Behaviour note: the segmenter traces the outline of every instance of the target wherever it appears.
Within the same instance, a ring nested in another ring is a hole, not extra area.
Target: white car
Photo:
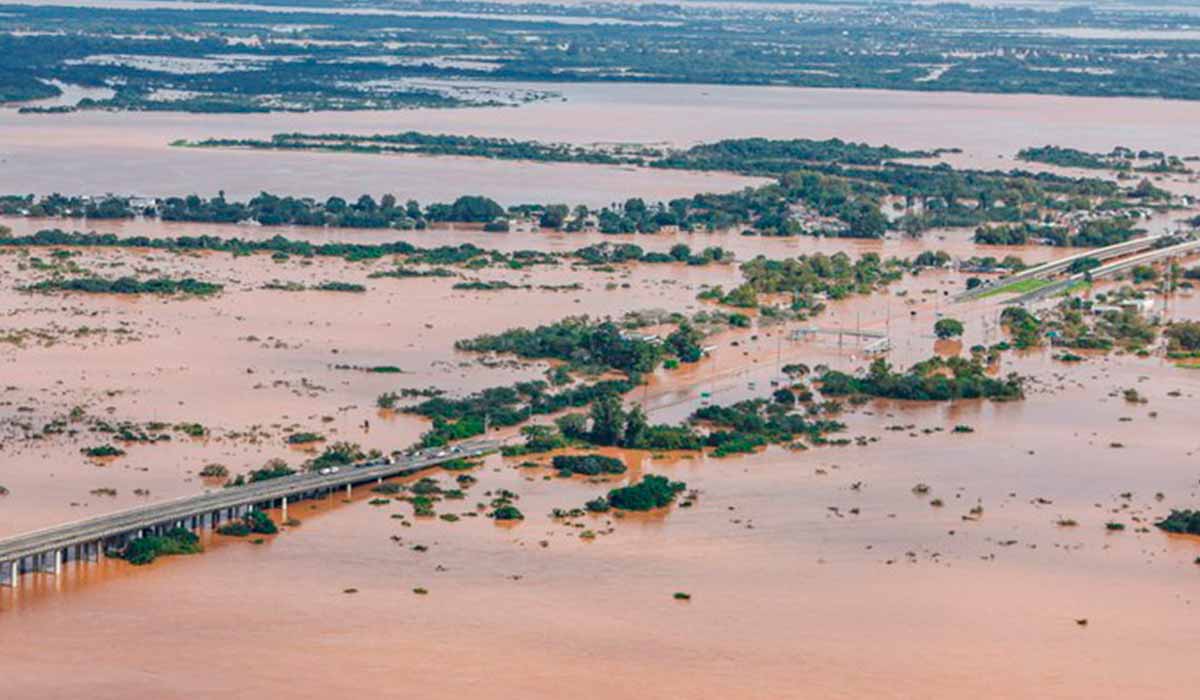
[[[438,457],[444,457],[448,456],[449,453],[444,450],[439,452],[435,455]]]
[[[327,475],[332,473],[332,470],[329,468],[323,468],[319,470],[319,474],[322,475]]]

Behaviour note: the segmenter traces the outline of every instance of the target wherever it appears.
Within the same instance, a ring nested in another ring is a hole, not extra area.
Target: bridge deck
[[[1085,273],[1080,273],[1007,301],[1008,304],[1026,304],[1057,294],[1086,279],[1103,279],[1119,273],[1138,265],[1178,256],[1191,256],[1200,253],[1200,240],[1193,240],[1166,247],[1153,250],[1116,261],[1093,269]]]
[[[201,494],[129,509],[0,539],[0,562],[9,562],[78,545],[84,545],[108,538],[225,509],[257,504],[317,491],[333,490],[380,479],[414,472],[464,457],[475,457],[496,450],[496,443],[482,442],[461,446],[459,452],[448,452],[443,456],[432,455],[397,458],[392,464],[349,465],[332,474],[302,473],[238,487],[222,488]]]
[[[1103,260],[1128,254],[1152,247],[1160,240],[1166,238],[1169,234],[1153,234],[1104,247],[1087,250],[1043,263],[997,280],[993,283],[982,285],[961,293],[954,297],[954,301],[967,301],[1023,281],[1039,278],[1066,270],[1075,261],[1089,258]]]

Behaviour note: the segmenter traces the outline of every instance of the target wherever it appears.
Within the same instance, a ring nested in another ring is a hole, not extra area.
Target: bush
[[[1173,509],[1167,517],[1154,525],[1167,532],[1181,534],[1200,535],[1200,510],[1177,510]]]
[[[267,462],[260,469],[249,471],[248,480],[249,484],[287,476],[295,473],[295,470],[290,468],[283,460],[277,459],[272,459]]]
[[[582,475],[591,476],[596,476],[604,474],[621,474],[627,471],[626,465],[618,459],[601,455],[560,455],[553,458],[552,463],[554,468],[558,471],[560,476]]]
[[[627,442],[626,447],[650,450],[697,450],[703,446],[703,439],[688,425],[675,426],[664,424],[654,424],[646,427],[635,441]]]
[[[202,425],[198,423],[182,423],[176,425],[175,428],[179,431],[191,437],[204,437],[207,433],[207,429]]]
[[[236,521],[227,523],[218,527],[217,532],[222,535],[238,537],[243,537],[248,535],[252,532],[250,528],[244,521]]]
[[[124,456],[127,452],[111,445],[106,444],[104,445],[81,449],[81,453],[89,457],[115,457]]]
[[[716,448],[711,455],[719,458],[735,454],[752,453],[758,448],[767,444],[767,440],[763,435],[751,434],[729,433],[724,431],[713,433],[709,438],[709,442],[716,445]]]
[[[362,293],[366,291],[365,285],[336,281],[323,282],[314,289],[321,291],[345,292],[358,293]]]
[[[248,513],[240,520],[227,523],[218,528],[217,533],[228,536],[242,537],[252,534],[276,534],[278,530],[277,526],[265,512],[255,510]]]
[[[678,493],[686,489],[686,484],[682,482],[673,482],[664,477],[656,475],[647,475],[638,483],[633,485],[611,490],[606,498],[611,506],[622,510],[645,511],[667,506],[673,501]]]
[[[60,291],[105,294],[142,294],[207,296],[215,294],[224,289],[222,285],[199,281],[192,278],[179,279],[155,278],[143,282],[132,277],[123,277],[113,280],[94,277],[83,277],[79,278],[46,280],[26,287],[25,291],[42,292]]]
[[[202,552],[198,536],[185,528],[175,527],[160,536],[143,537],[130,542],[120,556],[134,565],[145,565],[151,563],[159,556],[190,554]]]
[[[315,442],[324,441],[324,436],[311,432],[300,432],[298,433],[293,433],[286,438],[286,442],[293,445],[300,444],[305,444]]]
[[[537,452],[546,452],[566,446],[566,441],[557,426],[543,425],[530,425],[522,428],[521,432],[525,439],[524,452],[528,453]]]
[[[205,466],[199,471],[199,476],[213,478],[223,478],[227,477],[229,473],[228,468],[223,465],[214,463]]]
[[[862,395],[903,400],[938,401],[968,398],[987,398],[999,400],[1011,400],[1023,398],[1023,378],[1013,373],[1002,381],[986,375],[985,367],[976,359],[935,357],[917,364],[904,373],[893,372],[890,364],[881,358],[872,363],[866,376],[861,378],[837,371],[830,370],[820,377],[822,393],[828,396]],[[951,376],[946,376],[944,370],[949,370]]]
[[[1177,351],[1195,351],[1200,350],[1200,322],[1184,321],[1174,321],[1164,332],[1169,342],[1169,349]]]
[[[499,521],[508,521],[523,520],[524,516],[520,510],[511,504],[506,504],[496,508],[491,515],[492,518]]]
[[[317,470],[327,467],[349,465],[367,458],[359,445],[345,441],[340,441],[328,446],[321,455],[311,461],[310,469]]]
[[[945,339],[962,336],[964,330],[964,325],[959,321],[952,318],[944,318],[938,320],[934,326],[935,335],[940,339]]]

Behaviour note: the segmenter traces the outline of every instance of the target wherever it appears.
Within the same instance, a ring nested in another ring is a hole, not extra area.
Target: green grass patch
[[[1043,279],[1034,278],[1019,281],[1004,285],[988,291],[978,298],[985,298],[1003,294],[1023,294],[1032,292],[1047,286],[1053,283],[1052,281]]]

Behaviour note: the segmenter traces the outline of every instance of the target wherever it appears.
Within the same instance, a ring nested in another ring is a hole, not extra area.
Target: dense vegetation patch
[[[745,283],[725,293],[718,287],[701,294],[701,298],[712,299],[733,307],[752,308],[759,306],[759,296],[766,294],[786,294],[791,296],[791,310],[816,314],[823,308],[822,299],[841,299],[857,293],[867,294],[900,279],[909,263],[895,258],[884,260],[877,254],[867,253],[856,259],[840,252],[830,256],[820,253],[781,260],[774,260],[760,256],[741,264],[741,270]]]
[[[611,490],[607,495],[607,500],[610,506],[619,510],[646,511],[667,506],[672,503],[678,494],[686,489],[686,483],[669,481],[666,477],[655,475],[646,475],[639,483]]]
[[[216,529],[218,533],[226,536],[243,537],[253,534],[276,534],[278,530],[277,526],[268,514],[254,509],[248,513],[242,518],[222,525]]]
[[[1128,350],[1138,350],[1153,344],[1158,334],[1158,328],[1135,307],[1125,304],[1127,293],[1117,292],[1097,294],[1092,300],[1073,296],[1064,300],[1055,307],[1039,314],[1039,326],[1050,335],[1054,346],[1080,350],[1108,350],[1118,347]]]
[[[574,475],[596,476],[621,474],[627,471],[627,467],[622,460],[607,456],[590,454],[592,455],[559,455],[554,457],[552,461],[553,468],[558,471],[559,476],[568,477]]]
[[[142,537],[131,541],[121,553],[120,557],[135,565],[145,565],[151,563],[159,556],[194,554],[203,551],[198,536],[185,528],[175,527],[168,530],[164,534]]]
[[[558,322],[530,329],[522,328],[512,329],[496,335],[486,335],[456,342],[455,347],[460,350],[512,354],[525,359],[552,359],[564,361],[578,368],[620,371],[632,376],[654,371],[663,357],[663,349],[660,344],[628,334],[611,321],[594,321],[584,316],[567,318]]]
[[[876,146],[833,139],[824,140],[800,139],[780,140],[761,138],[729,139],[678,150],[668,150],[646,146],[625,146],[618,148],[603,148],[502,138],[409,132],[367,135],[336,133],[279,133],[268,139],[213,138],[192,142],[175,142],[175,146],[221,148],[232,147],[271,150],[311,150],[379,154],[418,154],[552,162],[569,162],[691,170],[720,170],[759,175],[779,175],[799,169],[806,164],[839,162],[856,165],[880,165],[886,160],[932,158],[944,151],[904,150],[889,146]]]
[[[338,441],[327,446],[320,455],[308,462],[306,466],[310,470],[318,470],[329,467],[337,467],[350,465],[368,458],[369,455],[362,450],[359,445],[346,441]]]
[[[1174,353],[1193,353],[1200,352],[1200,322],[1190,321],[1172,321],[1163,332],[1168,340],[1168,351]]]
[[[199,281],[193,278],[174,279],[158,278],[142,281],[132,277],[122,277],[114,279],[108,279],[96,277],[80,277],[78,278],[56,279],[46,280],[23,287],[23,291],[38,292],[76,292],[102,294],[141,294],[207,296],[220,292],[224,287],[219,284]]]
[[[420,438],[424,446],[437,446],[483,434],[486,425],[494,427],[517,425],[534,415],[550,414],[567,408],[585,406],[600,398],[621,395],[633,389],[635,385],[627,380],[606,380],[551,392],[549,384],[543,381],[520,382],[508,387],[493,387],[461,398],[435,397],[401,410],[433,419],[433,427]]]
[[[835,370],[826,371],[819,379],[822,393],[829,396],[859,395],[894,399],[928,401],[941,401],[958,399],[987,398],[997,400],[1010,400],[1023,398],[1023,378],[1011,373],[1006,379],[998,380],[987,376],[985,367],[976,359],[935,357],[916,364],[906,372],[894,372],[886,359],[879,358],[872,362],[866,375],[858,377]]]
[[[1191,172],[1182,159],[1159,151],[1142,150],[1138,151],[1118,146],[1108,153],[1094,153],[1066,147],[1048,145],[1041,147],[1031,147],[1020,150],[1017,155],[1018,159],[1066,167],[1156,173],[1165,173],[1169,172],[1186,173]]]
[[[81,448],[80,452],[88,457],[96,458],[117,457],[123,456],[127,453],[121,449],[109,444],[106,444],[87,448]]]
[[[470,81],[517,83],[620,81],[661,83],[783,85],[832,88],[1145,97],[1197,99],[1197,72],[1190,62],[1194,41],[1166,41],[1145,29],[1189,27],[1189,18],[1176,8],[1145,6],[1002,7],[961,4],[855,4],[827,13],[802,5],[747,5],[714,12],[711,7],[661,4],[539,5],[535,15],[516,16],[507,5],[485,2],[472,6],[472,15],[333,13],[305,7],[163,7],[157,8],[18,6],[6,11],[5,27],[13,31],[0,35],[0,100],[27,100],[60,95],[54,81],[109,90],[54,106],[28,106],[28,112],[103,109],[242,113],[246,112],[433,107],[512,104],[548,96],[541,90],[506,91],[471,89]],[[1120,38],[1043,34],[1030,28],[1097,28],[1121,32]],[[170,63],[187,61],[194,70],[172,70]],[[438,89],[436,82],[464,84],[457,90]],[[421,40],[397,42],[396,36],[414,36]]]
[[[1138,228],[1136,219],[1129,217],[1111,217],[1086,220],[1074,226],[1025,222],[976,228],[974,241],[979,244],[1002,245],[1023,245],[1027,243],[1039,242],[1054,246],[1085,247],[1102,247],[1124,242],[1146,233],[1146,229]],[[1084,270],[1072,269],[1072,273]]]
[[[789,444],[802,436],[815,444],[824,443],[827,434],[844,430],[844,424],[834,420],[816,418],[795,412],[793,395],[783,400],[768,401],[764,399],[755,399],[738,402],[728,406],[705,406],[694,412],[690,419],[708,425],[711,429],[705,439],[705,444],[714,448],[713,455],[719,457],[740,453],[748,453],[768,444]]]
[[[1200,535],[1200,510],[1178,510],[1172,509],[1168,516],[1154,525],[1167,532],[1181,534]]]

